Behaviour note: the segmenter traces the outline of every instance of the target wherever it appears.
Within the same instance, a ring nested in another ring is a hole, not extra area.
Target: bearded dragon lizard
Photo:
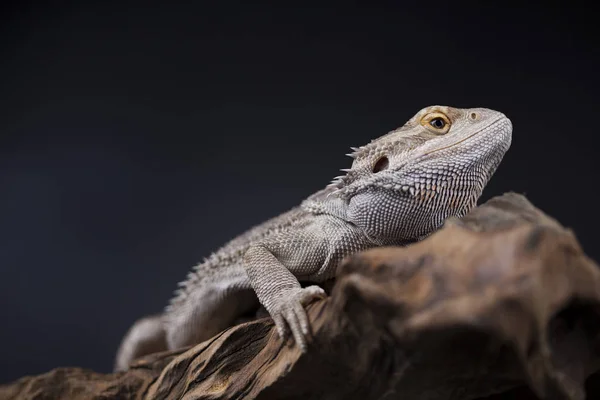
[[[304,306],[326,294],[318,285],[302,287],[299,281],[320,283],[334,277],[337,265],[346,256],[375,246],[400,245],[423,238],[439,228],[447,217],[464,215],[473,207],[510,146],[513,126],[505,114],[485,108],[460,109],[442,106],[431,106],[421,110],[403,126],[359,148],[352,148],[353,165],[323,189],[306,198],[300,205],[249,230],[231,241],[193,268],[163,313],[138,320],[130,329],[121,343],[115,363],[115,370],[126,370],[133,359],[149,353],[196,344],[213,336],[231,325],[237,317],[260,302],[273,319],[281,338],[292,337],[302,351],[306,351],[310,328]]]

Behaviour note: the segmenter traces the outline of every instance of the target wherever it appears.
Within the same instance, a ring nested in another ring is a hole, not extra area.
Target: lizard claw
[[[273,309],[270,313],[272,316],[279,334],[281,338],[286,338],[290,330],[296,343],[304,353],[307,348],[307,339],[310,335],[310,326],[304,306],[315,300],[326,297],[323,289],[318,286],[308,286],[310,287],[295,289],[287,293],[279,299],[281,300]]]

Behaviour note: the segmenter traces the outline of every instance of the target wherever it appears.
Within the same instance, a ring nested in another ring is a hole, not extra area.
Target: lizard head
[[[364,230],[369,237],[413,240],[428,234],[441,226],[446,218],[453,216],[462,216],[475,206],[485,186],[495,171],[511,143],[512,123],[503,113],[483,108],[461,109],[442,106],[433,106],[422,109],[403,126],[359,148],[354,148],[350,155],[354,160],[351,168],[343,171],[347,173],[331,182],[337,196],[346,203],[346,219]]]

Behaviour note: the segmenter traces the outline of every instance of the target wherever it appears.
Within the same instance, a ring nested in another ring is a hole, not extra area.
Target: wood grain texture
[[[329,298],[307,306],[314,333],[307,354],[301,354],[292,343],[279,340],[270,318],[261,318],[232,327],[190,349],[155,354],[135,362],[127,373],[101,374],[78,368],[59,368],[42,375],[27,377],[0,387],[0,399],[364,399],[441,400],[472,399],[582,399],[600,397],[600,274],[599,266],[585,255],[573,233],[533,206],[524,196],[509,193],[482,204],[461,220],[453,219],[429,238],[404,248],[393,247],[373,249],[348,258],[341,266]]]

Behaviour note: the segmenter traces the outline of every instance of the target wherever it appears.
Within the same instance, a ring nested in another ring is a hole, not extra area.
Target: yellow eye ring
[[[446,134],[449,130],[451,126],[451,122],[449,118],[445,114],[438,112],[433,112],[426,115],[421,119],[420,124],[427,129],[432,132],[436,134]]]

